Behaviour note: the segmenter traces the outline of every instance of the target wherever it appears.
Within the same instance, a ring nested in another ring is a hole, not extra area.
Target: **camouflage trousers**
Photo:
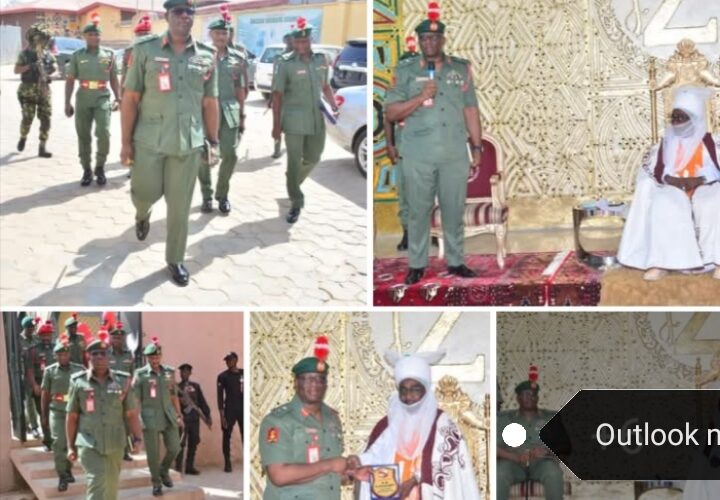
[[[22,118],[20,130],[20,134],[21,138],[25,138],[29,133],[31,125],[36,114],[40,122],[39,141],[44,144],[47,141],[50,128],[52,111],[50,90],[48,89],[46,96],[43,96],[39,85],[33,84],[22,83],[18,89],[17,95],[22,108]]]

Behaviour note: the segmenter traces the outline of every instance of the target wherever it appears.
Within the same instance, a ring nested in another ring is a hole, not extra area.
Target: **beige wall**
[[[201,442],[198,449],[196,460],[198,467],[211,464],[220,465],[224,462],[221,449],[222,437],[220,425],[220,417],[217,410],[216,385],[216,376],[226,368],[223,358],[228,351],[236,351],[239,357],[239,367],[243,366],[243,315],[239,313],[184,313],[152,312],[142,314],[143,343],[147,344],[153,336],[159,337],[163,350],[163,363],[177,368],[181,364],[187,362],[193,366],[193,373],[191,379],[200,384],[212,413],[213,427],[211,431],[201,423]],[[232,443],[232,455],[235,460],[239,460],[242,455],[242,449],[236,428]],[[179,372],[177,376],[179,382]]]
[[[139,18],[146,13],[142,12],[134,16],[132,22],[121,24],[121,10],[119,9],[107,6],[100,6],[96,9],[93,9],[81,15],[79,21],[81,29],[89,22],[91,14],[97,12],[100,17],[100,24],[102,31],[102,37],[103,43],[108,43],[112,45],[130,43],[134,37],[134,28]],[[161,14],[151,15],[153,27],[152,33],[161,33],[166,30],[167,24],[164,18]]]

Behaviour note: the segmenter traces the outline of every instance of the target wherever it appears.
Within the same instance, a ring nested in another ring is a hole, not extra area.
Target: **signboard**
[[[259,56],[267,45],[274,44],[279,44],[283,42],[282,38],[296,22],[297,18],[301,16],[305,18],[309,24],[313,26],[312,41],[318,43],[321,38],[322,17],[323,13],[322,9],[303,9],[299,10],[281,11],[240,15],[237,21],[236,40],[243,45],[250,51]]]

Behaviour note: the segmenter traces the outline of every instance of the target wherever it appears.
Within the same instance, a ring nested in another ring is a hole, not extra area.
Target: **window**
[[[134,11],[121,11],[121,22],[120,20],[121,25],[125,25],[132,24],[134,19],[135,13]]]

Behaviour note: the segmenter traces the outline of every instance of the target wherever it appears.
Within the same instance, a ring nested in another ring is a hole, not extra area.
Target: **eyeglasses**
[[[412,395],[417,396],[422,396],[425,391],[424,387],[420,385],[414,386],[408,388],[404,387],[399,387],[398,391],[401,397],[402,396]]]
[[[171,13],[177,16],[182,16],[180,15],[186,14],[189,16],[193,16],[195,13],[195,9],[191,7],[176,7],[171,10]]]
[[[89,354],[93,357],[107,357],[107,352],[105,351],[94,351]]]
[[[297,378],[301,383],[308,384],[327,385],[327,377],[323,376],[312,376],[302,375],[297,377]]]

